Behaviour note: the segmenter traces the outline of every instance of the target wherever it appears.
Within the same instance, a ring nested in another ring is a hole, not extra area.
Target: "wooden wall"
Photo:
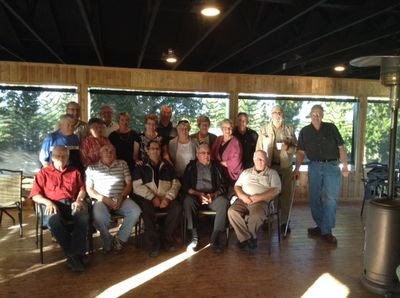
[[[209,73],[137,69],[85,66],[8,62],[2,61],[0,65],[0,84],[49,85],[77,86],[79,95],[79,99],[82,109],[82,120],[88,120],[88,87],[100,87],[143,90],[182,91],[224,92],[229,93],[231,118],[238,113],[238,93],[266,93],[304,95],[341,95],[354,96],[360,99],[360,122],[358,134],[362,139],[356,150],[356,168],[360,169],[363,158],[362,150],[364,141],[366,112],[367,104],[366,100],[368,96],[383,97],[388,96],[389,89],[381,85],[379,81],[371,80],[331,78],[255,75],[250,75],[219,73]],[[360,182],[360,172],[356,170],[349,178],[344,180],[342,184],[342,198],[349,198],[360,197],[362,189]],[[299,197],[305,198],[307,194],[307,177],[303,174],[298,192]]]

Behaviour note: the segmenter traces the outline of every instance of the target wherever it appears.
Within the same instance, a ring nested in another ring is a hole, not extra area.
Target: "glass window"
[[[99,111],[102,105],[106,104],[113,107],[115,122],[119,112],[128,112],[131,116],[131,127],[138,132],[143,131],[145,115],[149,113],[155,113],[159,116],[159,110],[162,105],[170,105],[173,110],[172,121],[174,125],[182,118],[188,119],[191,123],[192,128],[191,133],[197,131],[197,124],[196,120],[199,115],[204,114],[210,118],[211,122],[210,132],[221,134],[219,127],[219,122],[229,116],[229,103],[228,94],[222,93],[192,93],[174,92],[130,91],[102,89],[90,89],[90,117],[99,117]]]
[[[367,110],[364,155],[365,163],[374,162],[388,163],[390,136],[390,125],[391,121],[390,116],[390,105],[388,99],[372,99],[368,98]],[[400,143],[397,139],[396,155],[399,156]]]
[[[280,105],[283,109],[285,113],[285,121],[294,126],[297,137],[302,127],[311,123],[308,115],[313,104],[321,104],[325,110],[324,121],[334,123],[338,128],[344,140],[347,150],[349,163],[353,162],[353,157],[354,147],[353,140],[356,110],[358,106],[355,97],[306,97],[282,95],[261,95],[239,94],[239,112],[245,112],[249,114],[249,126],[257,132],[261,126],[271,121],[270,115],[272,108],[276,105]]]
[[[25,175],[32,175],[37,172],[40,168],[38,157],[42,142],[46,135],[55,130],[59,117],[65,113],[65,107],[67,102],[72,101],[77,101],[76,89],[71,88],[67,89],[60,88],[54,89],[43,87],[9,86],[0,86],[0,168],[4,168],[18,170],[23,170]]]

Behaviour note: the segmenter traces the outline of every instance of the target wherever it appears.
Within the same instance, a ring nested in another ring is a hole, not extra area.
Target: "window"
[[[15,170],[22,170],[25,175],[32,175],[38,171],[40,167],[38,156],[41,146],[43,140],[48,133],[54,131],[59,117],[65,113],[65,109],[66,103],[72,100],[77,101],[76,88],[59,88],[16,86],[0,86],[0,167]]]
[[[364,159],[365,163],[374,162],[374,161],[388,164],[389,153],[390,133],[390,125],[391,121],[390,116],[390,105],[388,99],[368,98],[366,124],[366,129],[364,153]],[[396,156],[399,156],[399,147],[400,143],[397,139]]]
[[[221,134],[218,123],[229,115],[229,103],[228,94],[224,93],[207,93],[203,92],[199,93],[169,92],[141,91],[109,90],[111,89],[90,89],[90,117],[99,117],[99,111],[101,106],[106,104],[113,107],[115,120],[120,112],[128,112],[131,116],[131,127],[138,132],[143,131],[145,115],[149,113],[155,113],[159,116],[159,110],[162,105],[170,105],[173,109],[173,115],[172,120],[174,125],[182,118],[188,119],[191,123],[192,128],[191,133],[197,131],[197,124],[196,120],[199,115],[204,114],[210,118],[211,122],[210,132]]]
[[[239,94],[239,112],[245,112],[249,114],[250,121],[249,126],[254,130],[258,131],[262,125],[271,121],[270,115],[272,108],[276,105],[280,105],[283,109],[285,113],[285,121],[294,126],[297,137],[302,127],[310,123],[308,116],[312,106],[315,104],[321,104],[324,109],[324,121],[329,122],[333,122],[338,128],[344,140],[347,150],[349,163],[353,162],[354,146],[354,129],[358,105],[355,97],[332,97],[300,96],[260,94]]]

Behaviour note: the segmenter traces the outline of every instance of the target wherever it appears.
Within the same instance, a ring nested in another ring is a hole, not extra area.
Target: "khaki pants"
[[[286,223],[288,219],[288,215],[290,207],[291,194],[293,190],[292,189],[292,168],[291,166],[286,168],[280,168],[280,165],[272,165],[271,168],[275,169],[278,173],[280,175],[282,184],[281,191],[281,223],[284,224]]]
[[[257,239],[257,233],[266,218],[266,210],[267,202],[260,202],[247,206],[241,199],[237,199],[233,205],[228,209],[228,218],[230,223],[234,229],[238,240],[241,242],[245,241],[251,238]]]

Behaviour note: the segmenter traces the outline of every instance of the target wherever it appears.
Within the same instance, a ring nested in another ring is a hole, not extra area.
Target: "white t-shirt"
[[[175,166],[175,170],[178,177],[182,177],[184,173],[185,169],[187,165],[190,161],[191,160],[195,158],[193,155],[191,141],[186,144],[182,144],[178,142],[177,147],[176,157]]]

